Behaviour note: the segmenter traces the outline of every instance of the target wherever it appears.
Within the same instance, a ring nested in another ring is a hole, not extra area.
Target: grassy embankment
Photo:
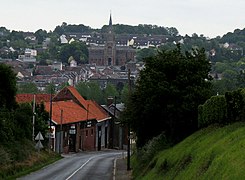
[[[19,177],[23,176],[37,170],[62,158],[60,155],[48,150],[42,150],[39,152],[33,148],[32,142],[26,141],[22,141],[24,142],[15,142],[9,143],[6,145],[1,145],[0,148],[0,180],[3,179],[15,179]]]
[[[145,180],[152,179],[156,180],[169,179],[181,179],[179,180],[197,179],[245,179],[245,123],[236,123],[222,127],[212,126],[201,130],[193,134],[178,144],[157,154],[144,169],[134,169],[133,172],[135,179]],[[132,159],[133,166],[137,165],[136,159]]]

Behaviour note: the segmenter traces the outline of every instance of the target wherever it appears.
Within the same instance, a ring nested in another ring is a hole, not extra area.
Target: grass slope
[[[155,179],[153,180],[162,179],[188,179],[233,179],[245,179],[245,123],[234,123],[234,124],[221,127],[212,126],[201,130],[193,134],[175,146],[159,153],[150,163],[145,173],[135,179]]]

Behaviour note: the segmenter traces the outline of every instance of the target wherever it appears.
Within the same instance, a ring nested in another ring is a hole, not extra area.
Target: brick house
[[[54,96],[52,104],[55,107],[52,107],[52,121],[56,122],[57,131],[61,129],[62,125],[63,136],[64,150],[74,151],[76,152],[80,150],[101,150],[101,148],[108,148],[109,138],[110,140],[109,131],[109,125],[111,117],[108,114],[103,108],[94,101],[90,100],[85,100],[78,92],[73,86],[69,86],[62,89],[58,94]],[[50,107],[50,103],[46,103],[46,110],[49,111]],[[63,110],[63,114],[61,117],[61,110]],[[56,146],[58,147],[59,142]],[[62,119],[62,124],[60,119]],[[66,146],[69,145],[69,148]],[[64,127],[64,123],[66,124]]]
[[[60,153],[77,152],[80,150],[84,151],[99,150],[109,147],[110,133],[110,128],[111,118],[107,112],[98,104],[92,100],[85,100],[78,92],[73,86],[68,86],[63,88],[60,92],[53,96],[51,105],[50,100],[50,95],[48,94],[42,95],[36,94],[36,103],[44,102],[45,108],[49,112],[52,108],[52,114],[51,118],[52,122],[52,129],[54,129],[53,136],[51,136],[52,140],[52,144],[53,150]],[[32,94],[18,94],[16,98],[17,103],[32,102],[34,95]]]

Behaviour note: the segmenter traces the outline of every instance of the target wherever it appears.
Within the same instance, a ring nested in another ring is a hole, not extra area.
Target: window
[[[91,129],[91,136],[93,136],[93,129]]]
[[[88,130],[86,130],[86,138],[88,135]]]

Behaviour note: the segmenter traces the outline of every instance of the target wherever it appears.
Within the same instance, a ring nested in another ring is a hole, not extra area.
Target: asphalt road
[[[116,150],[105,150],[107,151],[91,152],[82,152],[74,154],[64,155],[64,158],[50,165],[45,167],[38,171],[32,173],[26,176],[19,178],[19,180],[112,180],[114,175],[114,160],[117,158],[121,158],[125,152]]]

